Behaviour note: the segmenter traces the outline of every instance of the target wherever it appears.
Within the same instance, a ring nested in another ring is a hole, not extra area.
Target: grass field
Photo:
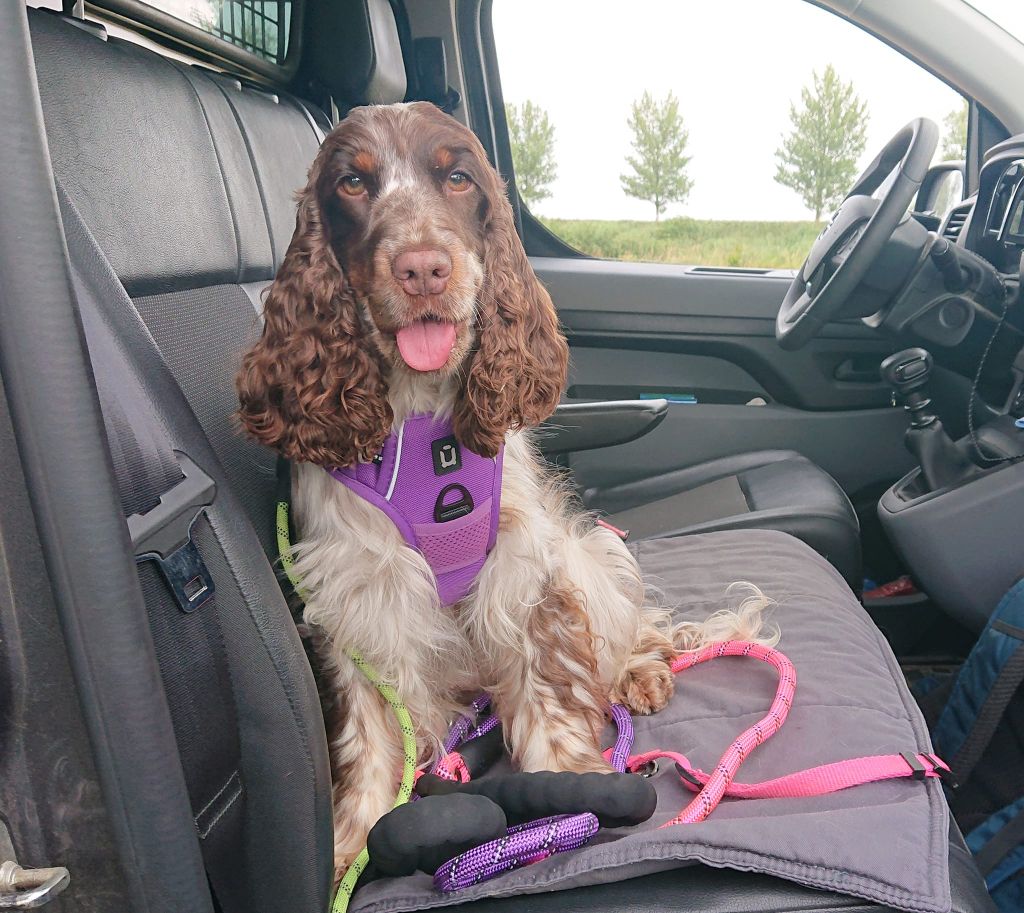
[[[674,218],[659,222],[627,221],[573,220],[541,218],[550,230],[578,250],[594,256],[611,259],[715,266],[797,268],[801,265],[820,229],[820,224],[811,221],[775,222],[756,222],[701,220]]]

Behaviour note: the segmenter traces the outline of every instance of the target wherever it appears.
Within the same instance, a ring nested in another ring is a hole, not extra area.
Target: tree
[[[633,102],[628,124],[633,136],[631,143],[635,155],[627,156],[626,161],[634,173],[620,175],[622,189],[627,195],[654,203],[657,222],[670,202],[683,202],[694,185],[686,174],[686,167],[692,158],[684,155],[689,136],[679,111],[679,101],[671,91],[663,101],[657,101],[646,90],[641,98]]]
[[[554,129],[545,110],[528,99],[521,106],[506,104],[505,109],[516,179],[516,187],[522,199],[530,206],[550,197],[549,185],[555,180],[557,170],[554,155]]]
[[[968,104],[965,99],[961,106],[949,112],[943,120],[942,159],[946,161],[966,160],[967,141]]]
[[[857,162],[865,147],[868,116],[865,103],[854,92],[853,84],[842,81],[832,66],[828,65],[820,77],[815,70],[812,74],[812,84],[801,89],[801,107],[790,104],[791,131],[776,151],[777,168],[775,178],[777,182],[796,191],[808,209],[814,212],[815,221],[820,221],[823,213],[837,206],[857,174]]]

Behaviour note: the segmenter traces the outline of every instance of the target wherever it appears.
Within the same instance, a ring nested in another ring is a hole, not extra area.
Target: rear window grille
[[[149,5],[155,7],[265,60],[278,64],[284,62],[287,52],[293,0],[144,0]]]
[[[291,4],[285,0],[225,0],[214,5],[220,7],[219,15],[210,31],[217,36],[276,63],[283,62],[287,51],[287,39]]]

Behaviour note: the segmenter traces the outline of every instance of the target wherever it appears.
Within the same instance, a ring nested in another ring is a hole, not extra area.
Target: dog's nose
[[[445,289],[452,270],[451,258],[443,251],[434,249],[406,251],[396,256],[392,264],[392,272],[394,277],[409,295],[418,296],[441,294]]]

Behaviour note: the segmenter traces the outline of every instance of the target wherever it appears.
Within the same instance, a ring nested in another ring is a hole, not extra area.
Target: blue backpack
[[[1024,578],[1006,592],[963,665],[954,676],[921,680],[913,687],[930,723],[935,750],[949,763],[958,784],[947,788],[948,801],[996,904],[1005,913],[1024,912],[1024,690],[1020,687],[1024,679]]]

